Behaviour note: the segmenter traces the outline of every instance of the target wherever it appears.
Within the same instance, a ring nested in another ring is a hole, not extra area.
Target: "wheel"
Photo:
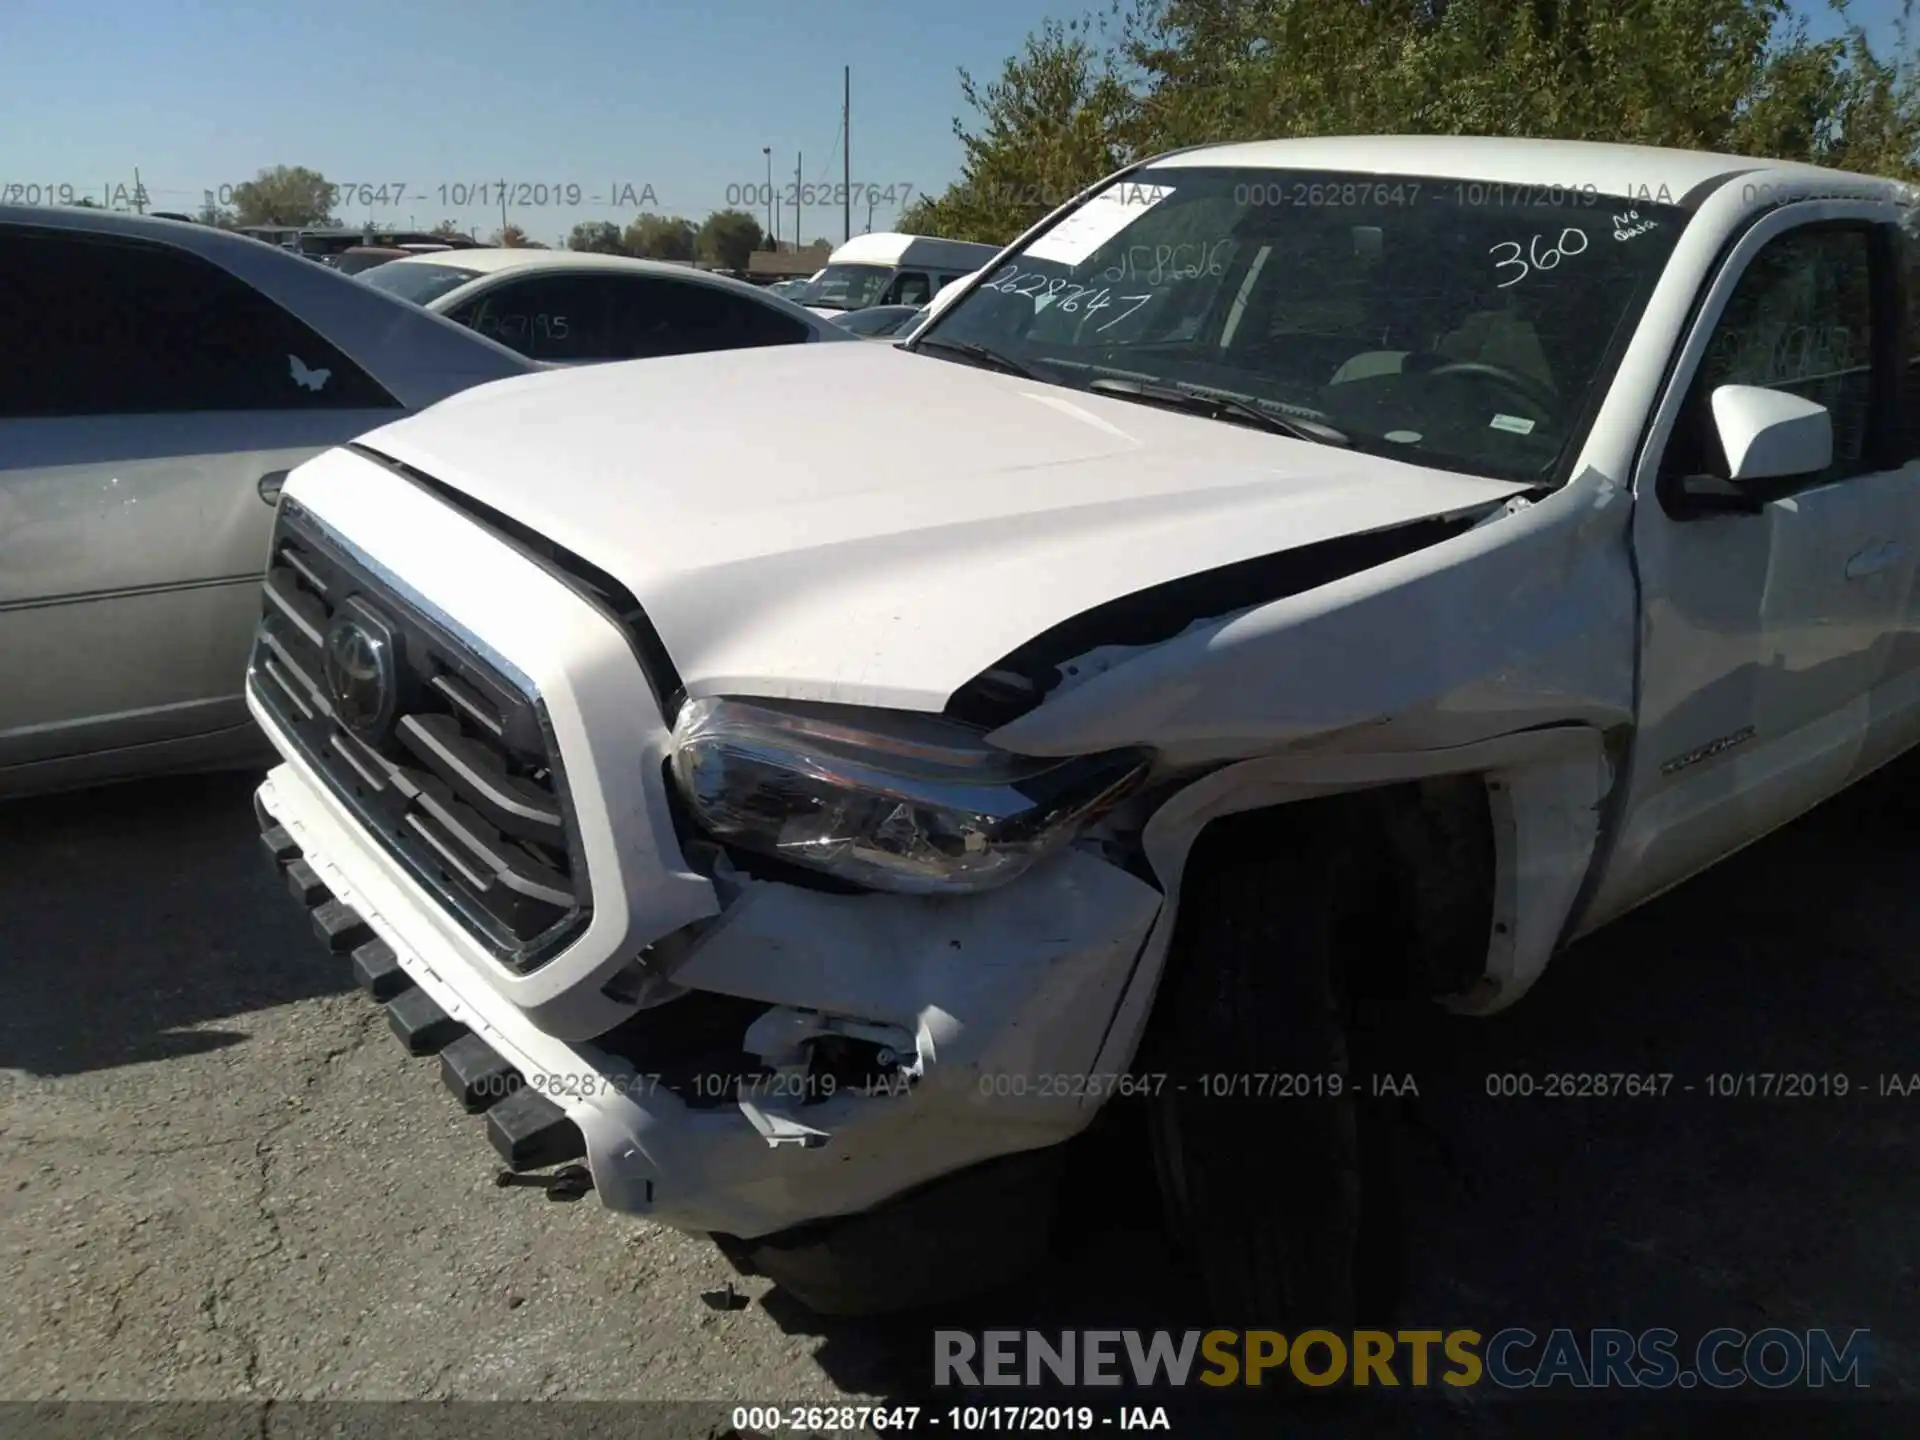
[[[1386,1050],[1405,986],[1397,968],[1378,963],[1398,947],[1382,875],[1354,839],[1351,808],[1334,801],[1289,806],[1261,817],[1216,823],[1195,847],[1182,888],[1181,911],[1139,1068],[1166,1076],[1149,1104],[1149,1133],[1167,1217],[1205,1288],[1212,1325],[1343,1332],[1389,1322],[1400,1283],[1402,1241],[1397,1201],[1394,1102],[1368,1094],[1374,1057]]]

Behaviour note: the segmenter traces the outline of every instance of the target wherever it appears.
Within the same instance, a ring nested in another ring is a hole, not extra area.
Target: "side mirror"
[[[1832,464],[1833,434],[1831,414],[1825,406],[1781,390],[1747,385],[1725,385],[1713,390],[1710,401],[1714,425],[1730,470],[1730,479],[1709,475],[1686,476],[1678,482],[1678,499],[1685,510],[1695,514],[1730,513],[1760,513],[1764,504],[1758,482],[1803,478],[1820,474]]]
[[[1710,397],[1714,420],[1734,483],[1813,476],[1827,469],[1833,461],[1833,432],[1830,412],[1822,405],[1782,390],[1740,385],[1719,386]]]

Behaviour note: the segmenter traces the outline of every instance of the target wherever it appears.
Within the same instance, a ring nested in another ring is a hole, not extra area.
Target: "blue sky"
[[[0,197],[32,199],[16,186],[105,196],[130,188],[136,167],[156,209],[196,210],[204,190],[240,182],[268,164],[308,164],[338,184],[389,187],[374,213],[388,223],[429,225],[446,217],[487,230],[500,224],[498,203],[456,205],[482,182],[509,181],[512,220],[549,242],[583,219],[629,219],[642,206],[695,219],[765,183],[768,145],[777,184],[790,185],[799,151],[806,184],[840,181],[841,65],[853,67],[852,179],[861,192],[854,223],[884,229],[904,196],[945,188],[961,160],[951,121],[962,112],[957,67],[988,79],[1048,14],[1079,15],[1080,5],[1027,0],[884,4],[871,0],[381,0],[0,0]],[[840,206],[812,205],[802,215],[806,238],[841,236]],[[1855,14],[1884,31],[1901,0],[1856,0]],[[1816,30],[1832,29],[1823,0],[1804,0]],[[790,204],[779,231],[792,238]],[[364,218],[357,203],[342,218]]]

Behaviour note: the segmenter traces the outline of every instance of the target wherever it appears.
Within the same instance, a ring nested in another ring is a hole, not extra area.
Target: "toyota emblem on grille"
[[[397,699],[398,680],[391,629],[367,608],[348,604],[335,616],[325,635],[325,679],[336,716],[345,727],[367,739],[377,741],[391,722]]]

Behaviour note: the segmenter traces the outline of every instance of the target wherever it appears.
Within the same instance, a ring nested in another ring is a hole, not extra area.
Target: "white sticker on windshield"
[[[1023,258],[1052,261],[1071,266],[1078,265],[1153,207],[1174,193],[1174,187],[1122,181],[1092,198],[1025,250]]]
[[[1535,421],[1528,418],[1496,413],[1489,427],[1521,435],[1530,434],[1535,428]]]

